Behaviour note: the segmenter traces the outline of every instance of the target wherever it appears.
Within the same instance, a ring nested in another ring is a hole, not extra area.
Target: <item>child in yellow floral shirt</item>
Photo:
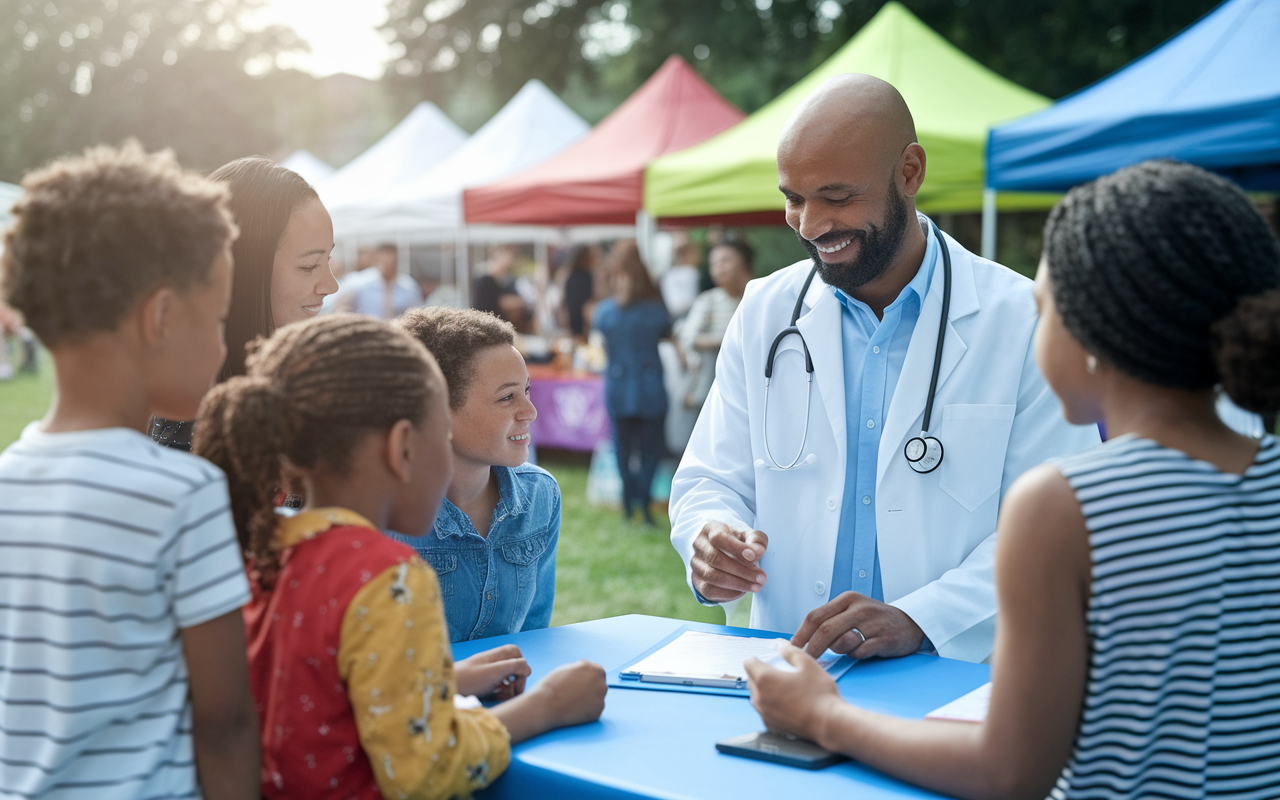
[[[248,374],[217,386],[202,405],[193,448],[228,472],[236,525],[249,561],[254,600],[244,609],[252,683],[261,723],[263,750],[262,793],[267,798],[424,798],[466,796],[492,782],[509,764],[510,744],[552,728],[597,719],[603,707],[605,676],[597,665],[580,662],[549,673],[534,689],[489,711],[454,707],[455,675],[436,576],[409,548],[382,535],[379,529],[424,533],[430,529],[451,476],[450,421],[443,378],[429,353],[409,335],[385,323],[352,315],[335,315],[282,327],[248,359]],[[275,513],[274,496],[285,486],[306,498],[305,509],[289,519]]]

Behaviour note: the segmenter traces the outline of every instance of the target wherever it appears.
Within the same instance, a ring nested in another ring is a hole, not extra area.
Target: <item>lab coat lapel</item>
[[[809,310],[797,320],[797,326],[804,338],[814,365],[814,378],[817,383],[823,408],[827,414],[841,464],[846,463],[846,431],[845,390],[840,303],[830,288],[815,276],[806,299]]]
[[[907,439],[919,433],[918,426],[926,404],[936,349],[944,289],[944,271],[941,257],[939,257],[909,344],[902,371],[890,402],[880,443],[877,462],[877,487],[892,459],[900,454]],[[943,354],[940,365],[937,389],[938,394],[968,348],[952,323],[979,310],[970,254],[948,236],[943,236],[952,258],[952,295]],[[942,406],[935,400],[930,427],[935,430],[941,423]]]

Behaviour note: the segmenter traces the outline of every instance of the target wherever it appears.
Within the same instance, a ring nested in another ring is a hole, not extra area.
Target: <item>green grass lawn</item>
[[[48,407],[53,390],[52,369],[46,353],[41,353],[40,374],[21,373],[11,380],[0,381],[0,450],[18,438],[22,430],[29,422],[43,417]]]
[[[557,591],[552,623],[557,625],[631,613],[639,613],[723,624],[724,611],[699,605],[685,585],[683,563],[670,544],[667,515],[656,514],[657,528],[624,522],[618,511],[590,506],[586,501],[587,468],[584,457],[548,454],[543,466],[555,475],[562,489],[562,520],[557,563]],[[9,381],[0,381],[0,450],[15,441],[27,423],[44,416],[52,393],[52,369],[46,354],[42,354],[41,373],[37,376],[25,374]]]

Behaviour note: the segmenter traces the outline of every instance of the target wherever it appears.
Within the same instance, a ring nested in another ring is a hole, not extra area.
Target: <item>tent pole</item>
[[[401,233],[397,238],[396,244],[398,272],[401,274],[411,274],[410,247],[407,236]]]
[[[463,308],[471,308],[469,257],[469,247],[466,227],[462,226],[457,229],[455,240],[455,282]]]
[[[636,213],[636,238],[637,248],[642,260],[652,272],[653,239],[655,230],[654,220],[642,209]]]
[[[983,258],[994,261],[996,257],[996,225],[997,221],[996,192],[994,188],[986,187],[983,192],[981,254]]]

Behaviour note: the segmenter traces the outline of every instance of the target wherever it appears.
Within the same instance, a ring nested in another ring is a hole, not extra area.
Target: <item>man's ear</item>
[[[917,143],[910,143],[903,153],[901,168],[904,181],[903,191],[905,196],[911,198],[916,196],[924,181],[926,169],[926,155],[924,149]]]
[[[413,423],[405,418],[396,422],[389,431],[386,438],[386,464],[391,474],[402,483],[408,483],[412,478],[414,462],[417,455],[414,451],[412,434],[414,430]]]
[[[163,349],[169,341],[175,313],[176,294],[172,287],[162,287],[155,290],[141,300],[138,307],[138,319],[142,344],[148,348]]]

